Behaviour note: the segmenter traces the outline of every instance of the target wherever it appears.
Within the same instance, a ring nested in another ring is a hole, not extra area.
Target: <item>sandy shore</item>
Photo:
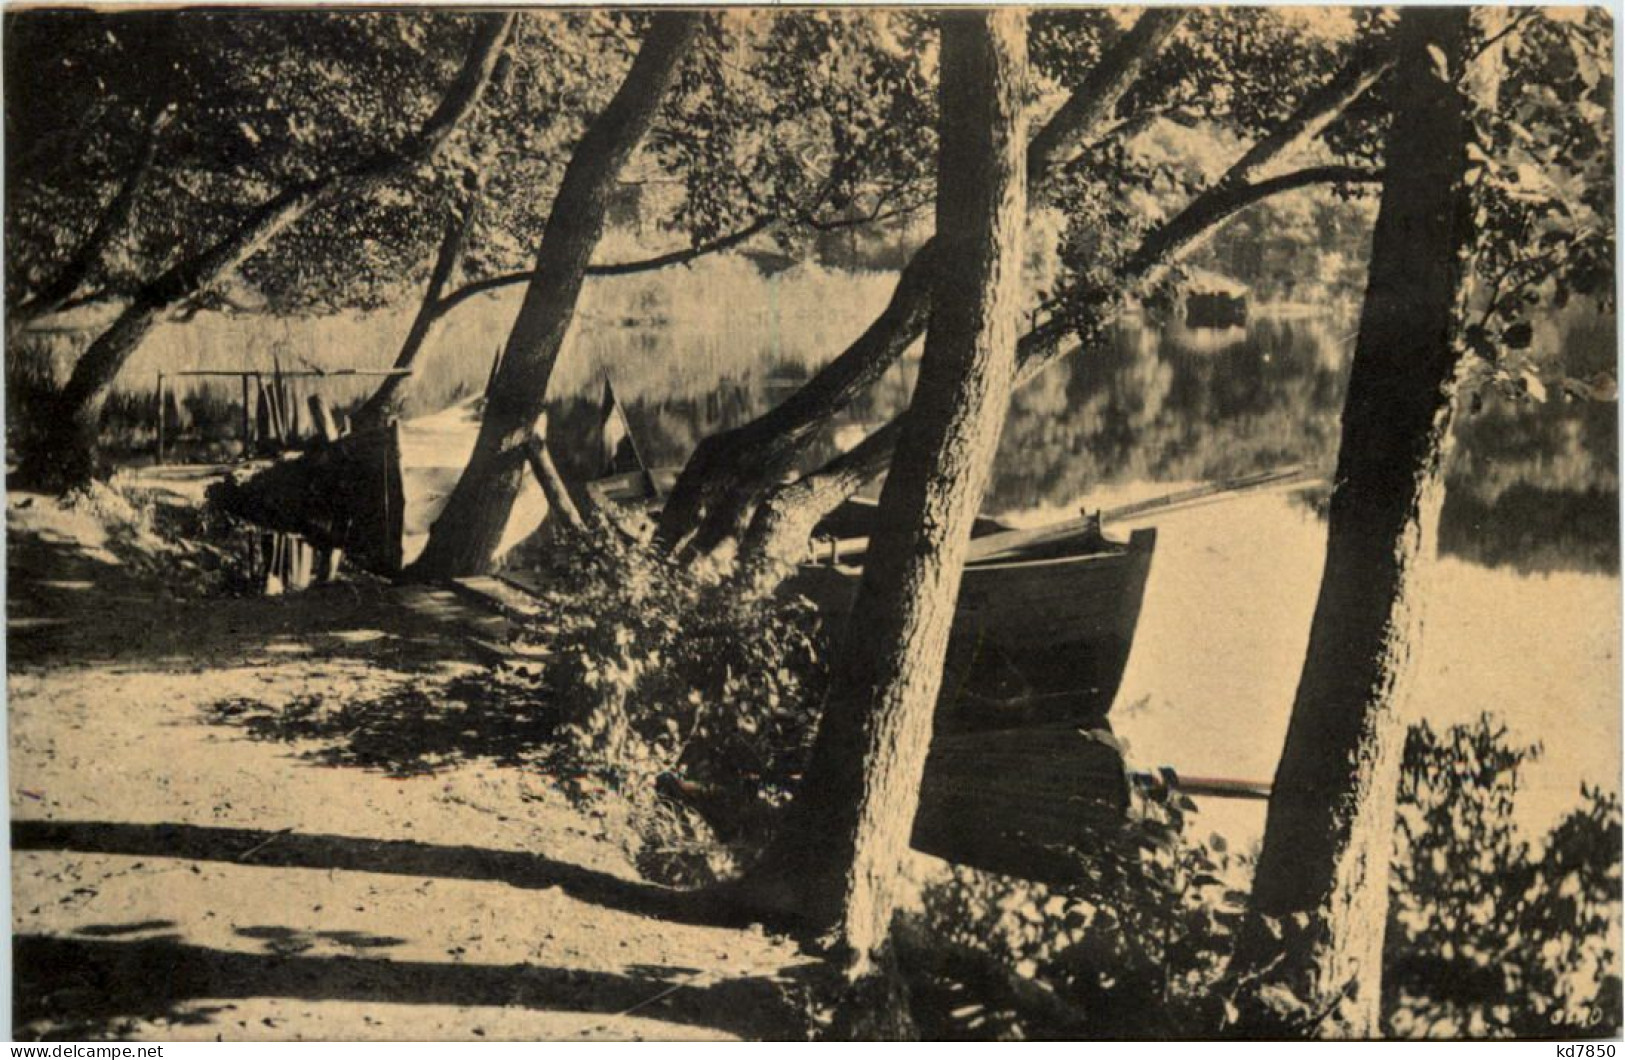
[[[132,561],[131,545],[98,519],[43,497],[8,497],[10,753],[17,1037],[181,1039],[489,1039],[802,1037],[794,984],[809,965],[792,945],[755,929],[732,930],[683,922],[670,893],[638,881],[613,820],[580,815],[545,778],[508,754],[442,755],[427,773],[348,753],[345,734],[277,734],[248,722],[275,716],[290,704],[366,702],[408,688],[427,701],[475,664],[452,620],[432,607],[404,606],[398,590],[374,583],[341,583],[281,598],[195,597]]]

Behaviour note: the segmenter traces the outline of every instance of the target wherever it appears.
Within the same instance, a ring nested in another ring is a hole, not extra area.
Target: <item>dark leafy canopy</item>
[[[398,144],[428,114],[458,63],[468,35],[467,16],[427,11],[404,14],[248,11],[101,13],[44,11],[11,14],[7,22],[8,301],[14,303],[50,272],[90,228],[136,152],[147,115],[156,107],[173,107],[173,117],[162,131],[154,166],[128,226],[86,281],[85,293],[125,295],[160,269],[195,252],[277,188],[330,171],[357,157]],[[411,241],[390,240],[349,271],[356,279],[395,274],[422,253]],[[332,212],[319,212],[309,225],[331,224]],[[322,261],[302,255],[307,273]],[[356,298],[365,302],[370,285],[362,282]],[[254,261],[260,270],[274,250]]]
[[[674,222],[698,243],[766,217],[778,219],[780,244],[790,246],[795,232],[847,226],[907,215],[929,201],[929,169],[934,150],[932,37],[923,17],[907,12],[821,10],[788,12],[737,11],[712,14],[649,143],[663,171],[683,189]]]
[[[459,58],[467,16],[445,11],[18,13],[8,19],[8,305],[38,289],[84,238],[132,163],[154,108],[174,107],[133,218],[78,293],[115,298],[127,295],[156,270],[191,252],[275,187],[320,174],[366,152],[398,142],[422,118]],[[757,12],[712,15],[646,150],[653,167],[635,165],[621,189],[624,210],[693,245],[768,219],[788,248],[802,232],[905,216],[929,200],[933,50],[923,45],[924,25],[909,13]],[[446,211],[457,206],[470,169],[482,173],[487,185],[460,269],[465,283],[523,271],[532,258],[563,166],[588,117],[600,109],[624,72],[645,16],[635,12],[549,11],[522,16],[494,83],[479,111],[435,162],[367,198],[342,200],[313,211],[242,268],[243,277],[268,310],[285,312],[377,307],[422,284]]]
[[[461,260],[461,273],[467,281],[522,270],[533,259],[563,167],[587,117],[603,106],[630,57],[633,31],[608,12],[533,12],[519,19],[493,83],[480,108],[457,140],[436,160],[384,192],[362,200],[347,200],[312,215],[243,271],[249,280],[279,308],[320,309],[357,305],[370,308],[420,286],[448,211],[465,207],[463,200],[474,173],[485,183]]]
[[[1474,262],[1476,288],[1468,310],[1473,314],[1462,338],[1480,359],[1481,376],[1502,389],[1544,396],[1535,368],[1558,351],[1532,351],[1536,307],[1563,306],[1580,296],[1609,311],[1613,308],[1614,182],[1612,31],[1609,15],[1601,9],[1577,9],[1569,14],[1532,8],[1479,26],[1479,65],[1486,68],[1475,123],[1473,183],[1479,239]]]

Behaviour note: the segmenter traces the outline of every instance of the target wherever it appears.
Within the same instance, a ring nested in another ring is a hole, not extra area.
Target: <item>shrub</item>
[[[785,802],[814,734],[824,681],[824,653],[816,612],[808,602],[744,594],[706,571],[681,567],[644,546],[605,534],[589,538],[562,535],[544,555],[542,616],[529,623],[522,637],[553,655],[542,679],[559,719],[560,754],[569,764],[612,788],[648,813],[649,844],[704,845],[704,836],[681,809],[696,810],[736,851],[762,842],[774,807]]]
[[[1516,819],[1522,767],[1539,756],[1540,747],[1510,745],[1505,728],[1486,716],[1438,734],[1425,723],[1412,727],[1405,753],[1385,963],[1390,1032],[1407,1037],[1538,1037],[1617,1034],[1620,1027],[1619,955],[1613,947],[1620,914],[1621,811],[1618,796],[1582,785],[1582,802],[1535,846],[1522,837]]]
[[[1535,845],[1524,838],[1516,821],[1522,768],[1540,749],[1510,744],[1506,728],[1486,718],[1439,733],[1424,723],[1413,727],[1405,750],[1384,969],[1386,1031],[1396,1037],[1562,1037],[1616,1035],[1621,1027],[1618,933],[1621,895],[1621,808],[1618,796],[1582,785],[1582,803]],[[974,950],[1015,977],[1036,981],[1066,1010],[1059,1020],[1056,1005],[1023,1005],[997,984],[921,982],[915,988],[926,1009],[916,1013],[940,1035],[986,1037],[1213,1037],[1234,1017],[1225,967],[1245,896],[1224,881],[1246,865],[1216,836],[1202,844],[1189,836],[1188,802],[1167,796],[1145,798],[1136,817],[1077,855],[1078,883],[1061,889],[957,868],[951,880],[926,890],[923,934],[934,944]]]
[[[1239,924],[1245,896],[1230,883],[1245,865],[1217,834],[1202,842],[1189,835],[1190,799],[1166,789],[1142,787],[1136,796],[1135,812],[1116,829],[1101,829],[1089,853],[1076,853],[1077,881],[1061,888],[955,868],[952,881],[926,889],[923,908],[927,929],[949,945],[979,949],[1020,978],[1043,984],[1061,1000],[1068,1016],[1058,1022],[1054,1015],[965,996],[937,1018],[949,1017],[938,1033],[997,1038],[1132,1038],[1212,1034],[1225,1019],[1225,1001],[1216,991],[1231,933]]]

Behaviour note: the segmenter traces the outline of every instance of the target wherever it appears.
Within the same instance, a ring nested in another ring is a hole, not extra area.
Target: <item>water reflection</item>
[[[1489,403],[1460,417],[1441,530],[1442,559],[1427,596],[1430,609],[1410,715],[1448,726],[1489,710],[1507,721],[1516,740],[1544,742],[1547,755],[1528,771],[1519,818],[1541,830],[1576,803],[1582,780],[1617,790],[1620,692],[1616,406],[1606,402]],[[1355,318],[1328,314],[1301,318],[1254,317],[1245,328],[1202,333],[1143,321],[1125,321],[1106,348],[1065,360],[1013,396],[987,507],[1029,525],[1200,484],[1294,464],[1326,476],[1334,468]],[[1265,780],[1273,776],[1303,659],[1325,552],[1324,490],[1245,495],[1119,523],[1116,532],[1154,523],[1160,532],[1138,630],[1111,721],[1137,766],[1171,765],[1187,773]],[[747,333],[730,336],[740,362],[695,357],[705,372],[654,368],[663,386],[643,388],[615,333],[590,331],[578,336],[579,354],[612,366],[646,455],[657,464],[679,464],[703,435],[762,413],[817,363],[804,346]],[[1570,375],[1586,375],[1615,363],[1613,319],[1572,311],[1536,328],[1540,348],[1561,350]],[[826,457],[904,408],[919,366],[906,358],[833,425],[816,458]],[[1261,805],[1202,799],[1200,826],[1224,832],[1243,847],[1261,834]],[[553,423],[588,436],[598,391],[587,385],[557,403]],[[684,338],[668,332],[668,355],[684,358]]]
[[[341,554],[339,550],[314,546],[297,534],[272,531],[255,533],[249,541],[248,572],[249,587],[252,592],[266,596],[277,596],[333,581],[337,578]]]
[[[986,507],[993,511],[1071,510],[1106,496],[1142,496],[1178,484],[1222,480],[1295,464],[1328,476],[1335,464],[1342,404],[1356,323],[1352,314],[1309,317],[1255,317],[1245,328],[1199,329],[1134,319],[1119,325],[1107,347],[1064,360],[1013,396]],[[1612,403],[1556,400],[1546,404],[1489,400],[1476,412],[1459,417],[1440,543],[1447,554],[1481,565],[1533,571],[1618,569],[1617,409]],[[659,465],[679,465],[703,436],[758,416],[793,390],[816,366],[811,335],[801,342],[783,328],[723,336],[660,328],[659,353],[644,365],[663,385],[655,388],[627,368],[616,382],[646,458]],[[919,365],[906,357],[834,423],[811,457],[818,462],[851,445],[906,406]],[[1586,311],[1548,320],[1537,340],[1561,345],[1572,371],[1613,362],[1613,320]],[[597,390],[588,383],[555,403],[551,418],[566,460],[593,429]],[[600,364],[626,364],[634,337],[614,328],[596,328],[578,337],[578,355]],[[826,352],[841,348],[837,328],[818,328]]]

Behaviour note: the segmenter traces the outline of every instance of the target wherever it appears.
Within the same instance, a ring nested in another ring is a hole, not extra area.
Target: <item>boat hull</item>
[[[340,549],[353,564],[378,574],[395,575],[418,556],[468,462],[478,434],[480,411],[477,401],[464,402],[430,416],[394,422],[383,427],[355,432],[273,465],[244,482],[231,484],[219,497],[225,509],[263,526],[298,533],[321,547]],[[500,555],[536,530],[547,514],[547,502],[533,476],[522,461],[516,465],[521,485],[499,548]]]
[[[1120,685],[1132,645],[1156,540],[1155,529],[1136,530],[1127,543],[1101,551],[1027,560],[969,562],[963,570],[936,717],[938,731],[992,730],[1058,723],[1093,724],[1104,718]],[[839,639],[855,597],[861,571],[853,567],[804,565],[785,585],[784,591],[806,596],[825,614],[832,636]]]

